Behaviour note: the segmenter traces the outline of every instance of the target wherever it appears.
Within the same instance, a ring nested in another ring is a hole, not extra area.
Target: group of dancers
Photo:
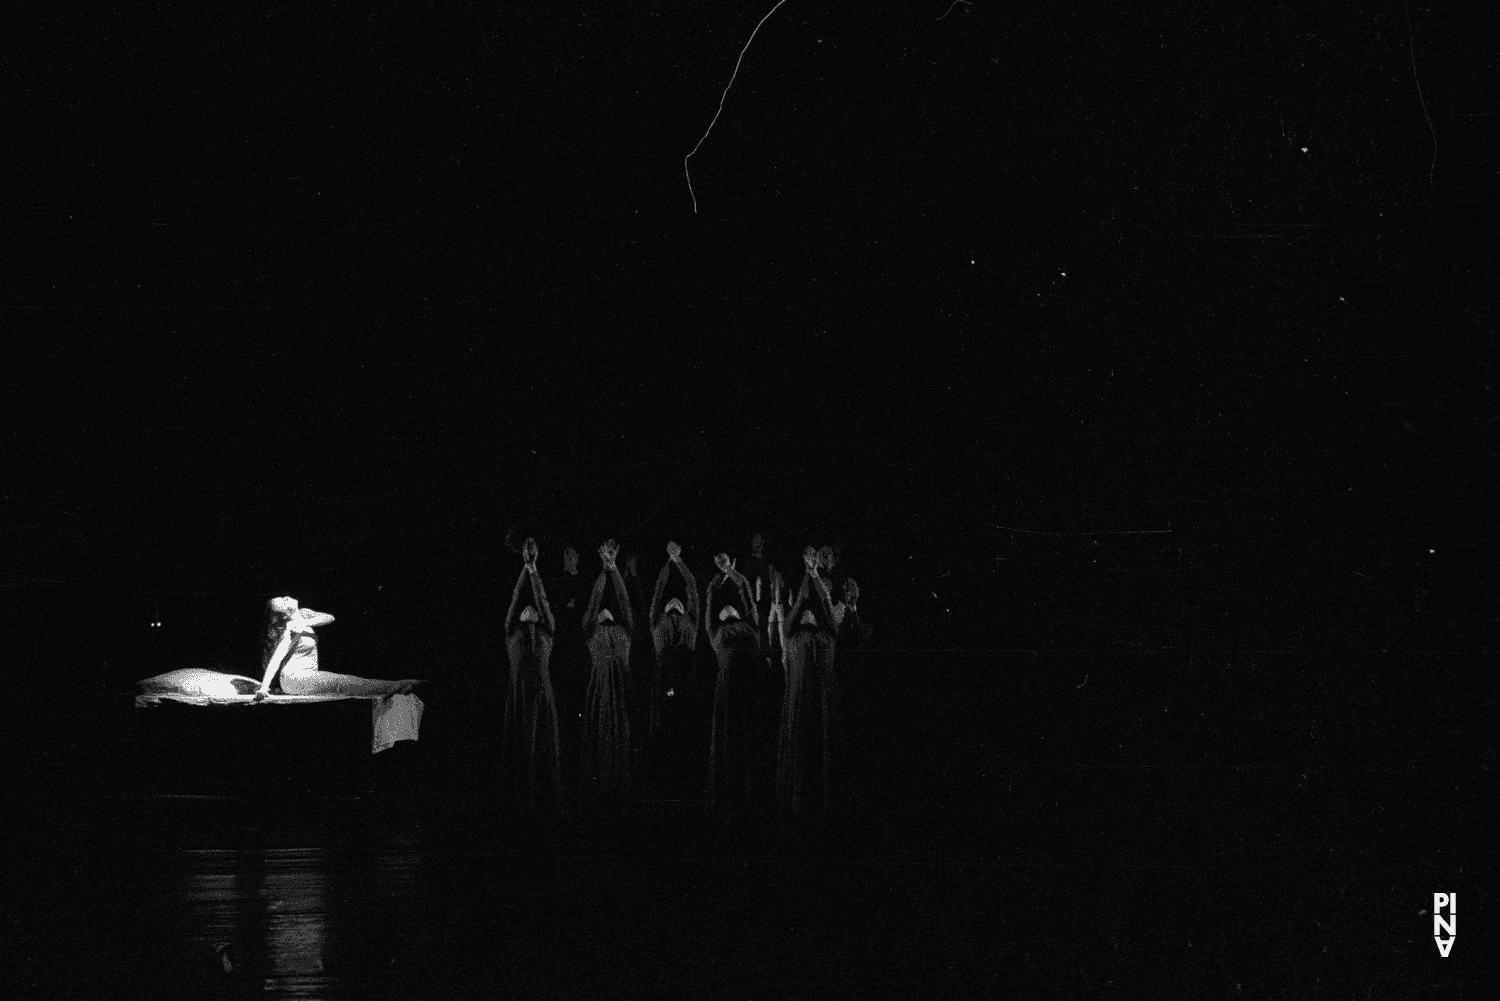
[[[621,570],[613,539],[598,547],[602,567],[590,590],[578,572],[578,553],[569,547],[550,593],[537,567],[538,546],[528,538],[504,623],[509,669],[502,723],[502,759],[508,787],[521,807],[537,810],[561,809],[574,791],[584,811],[617,808],[636,798],[703,799],[713,813],[764,813],[774,806],[791,815],[830,811],[843,793],[836,768],[844,759],[840,681],[861,674],[854,661],[872,631],[859,618],[857,581],[832,578],[838,550],[805,548],[803,576],[795,592],[763,554],[763,538],[757,534],[743,562],[720,552],[714,560],[717,571],[702,592],[677,543],[670,541],[648,605],[632,557]],[[420,679],[386,681],[322,671],[318,662],[316,629],[334,618],[283,596],[270,600],[261,680],[191,668],[141,681],[144,691],[263,700],[275,694],[380,698],[413,692]],[[714,665],[699,662],[704,633]]]
[[[869,630],[859,619],[857,582],[830,580],[837,557],[830,547],[804,549],[801,585],[791,592],[781,574],[763,559],[763,540],[757,534],[743,566],[723,552],[713,560],[718,570],[703,590],[673,541],[646,605],[632,558],[622,571],[613,539],[598,547],[601,568],[590,591],[584,592],[575,550],[564,551],[564,570],[550,595],[537,566],[538,545],[528,538],[504,623],[510,675],[503,716],[503,759],[509,787],[521,807],[544,810],[560,808],[576,774],[577,803],[585,811],[617,808],[634,798],[703,799],[712,813],[763,813],[774,805],[790,815],[829,811],[840,797],[841,734],[839,680]],[[718,670],[699,668],[699,634],[705,634]]]

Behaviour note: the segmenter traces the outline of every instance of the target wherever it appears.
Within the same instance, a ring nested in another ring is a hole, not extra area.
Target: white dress
[[[288,626],[293,632],[292,646],[279,671],[280,688],[285,694],[302,695],[334,694],[352,697],[380,697],[410,691],[414,681],[381,681],[319,670],[316,637],[312,627],[298,625],[295,621]]]

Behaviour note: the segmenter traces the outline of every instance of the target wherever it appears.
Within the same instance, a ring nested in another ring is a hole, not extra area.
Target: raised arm
[[[594,585],[589,603],[582,622],[583,629],[586,636],[591,635],[596,623],[602,602],[606,579],[606,572],[601,572]]]
[[[794,628],[810,605],[814,607],[815,613],[819,619],[819,627],[832,633],[837,631],[837,616],[832,606],[826,584],[818,574],[816,563],[809,562],[797,596],[787,616],[787,620]]]
[[[806,569],[803,580],[791,602],[786,614],[786,622],[794,629],[798,623],[808,599],[809,591],[809,577],[815,574],[817,565],[815,553],[810,546],[804,551],[803,558]]]
[[[628,597],[632,618],[636,616],[643,610],[640,579],[636,569],[635,558],[631,557],[626,562],[626,566],[622,573]]]
[[[733,560],[725,553],[720,553],[715,558],[715,563],[721,571],[711,582],[705,594],[705,616],[711,617],[717,604],[715,596],[721,586],[735,587],[739,606],[747,608],[747,620],[758,629],[759,623],[758,609],[750,597],[750,583],[736,568]]]
[[[607,571],[613,583],[614,590],[620,606],[625,630],[634,633],[634,614],[624,580],[617,568],[611,565]],[[600,593],[602,597],[602,587]]]
[[[826,624],[830,631],[836,631],[839,615],[835,612],[827,584],[815,570],[804,581],[804,589],[810,585],[814,592],[813,600],[817,605],[821,623]]]
[[[751,596],[749,581],[732,566],[730,571],[731,579],[739,591],[741,604],[748,609],[749,615],[754,626],[758,629],[760,623],[758,606]]]
[[[685,609],[687,621],[696,624],[699,619],[701,604],[695,576],[685,562],[679,559],[675,561],[684,580],[687,593],[687,600]]]
[[[649,625],[654,630],[659,621],[662,612],[663,600],[665,588],[672,566],[672,562],[670,559],[662,568],[658,576],[654,589],[649,612]]]
[[[721,573],[711,579],[706,590],[703,623],[704,629],[712,641],[717,633],[717,623],[713,622],[712,611],[716,604],[715,597],[724,577]]]
[[[770,644],[781,635],[784,610],[782,606],[782,579],[780,574],[773,566],[768,573],[771,589],[771,598],[768,611],[767,630],[767,649],[771,649]]]
[[[547,598],[542,578],[533,565],[530,569],[534,592],[536,597],[541,621],[539,623],[545,633],[550,635],[556,632],[556,623]]]
[[[528,570],[523,567],[517,579],[505,621],[505,633],[507,637],[517,627],[519,615],[521,608],[521,594],[528,577]]]
[[[535,563],[540,552],[534,538],[527,538],[522,547],[523,567],[515,586],[506,619],[506,636],[517,626],[522,603],[521,599],[522,589],[529,580],[532,586],[533,594],[540,608],[539,612],[545,628],[550,632],[554,629],[555,624],[547,607],[540,577]]]
[[[792,601],[786,613],[785,620],[794,627],[800,619],[809,598],[809,582],[810,574],[805,574],[799,589]]]

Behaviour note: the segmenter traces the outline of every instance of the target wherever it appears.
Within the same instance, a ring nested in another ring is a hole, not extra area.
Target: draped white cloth
[[[413,694],[399,694],[372,701],[373,736],[372,743],[372,755],[393,747],[396,742],[403,740],[417,741],[423,706],[422,700]]]

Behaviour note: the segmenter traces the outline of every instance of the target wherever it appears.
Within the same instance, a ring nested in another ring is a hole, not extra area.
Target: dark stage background
[[[264,967],[267,987],[308,996],[685,993],[732,998],[1017,991],[1027,996],[1374,997],[1477,993],[1493,935],[1494,857],[1479,820],[1495,806],[1487,483],[1496,457],[1489,251],[1495,108],[1483,95],[1481,36],[1455,8],[1099,10],[986,3],[879,8],[789,0],[759,29],[709,136],[684,169],[766,4],[163,6],[88,17],[25,5],[1,14],[7,234],[0,256],[0,572],[13,692],[2,737],[13,864],[2,881],[15,996],[205,995]],[[590,580],[609,536],[653,578],[670,537],[705,579],[717,550],[743,554],[755,529],[788,571],[804,545],[840,541],[876,638],[857,691],[851,813],[814,832],[714,830],[690,810],[658,804],[612,826],[521,824],[496,805],[503,617],[524,537],[536,535],[548,575],[572,543]],[[246,710],[131,707],[135,680],[176,667],[214,665],[257,674],[263,601],[284,593],[339,617],[322,635],[325,668],[429,681],[422,740],[372,758],[365,703]],[[1424,912],[1436,891],[1461,893],[1465,942],[1440,959]],[[290,911],[317,921],[319,973],[274,958]],[[222,975],[211,946],[233,939],[247,959]]]

